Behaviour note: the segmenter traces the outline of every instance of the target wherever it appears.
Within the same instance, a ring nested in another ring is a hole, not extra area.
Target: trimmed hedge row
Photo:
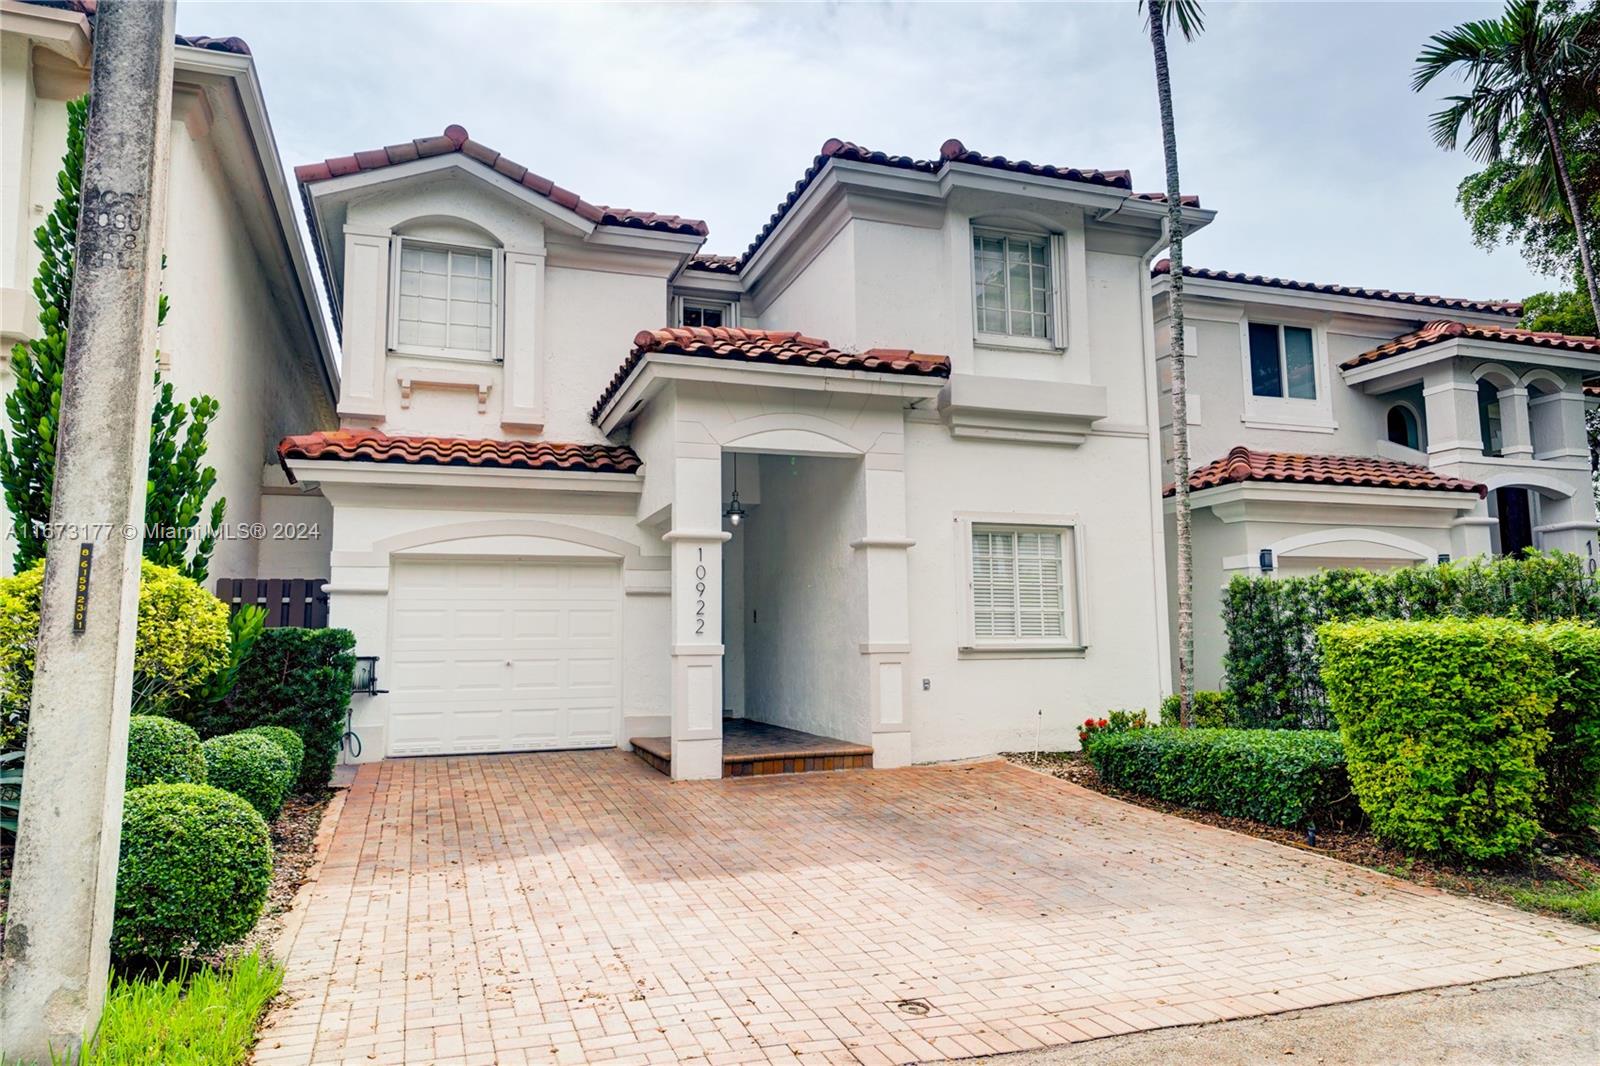
[[[298,789],[315,789],[326,785],[338,760],[352,689],[355,636],[345,629],[305,629],[287,627],[264,630],[240,667],[234,688],[225,702],[186,710],[186,719],[205,738],[265,725],[283,726],[297,734],[304,744],[303,762],[297,776]]]
[[[1508,617],[1531,623],[1567,619],[1600,623],[1600,583],[1588,574],[1585,560],[1568,553],[1555,552],[1430,566],[1407,567],[1378,573],[1355,569],[1327,570],[1313,576],[1281,579],[1236,577],[1226,588],[1222,613],[1229,643],[1223,666],[1240,725],[1285,728],[1333,728],[1334,722],[1320,674],[1320,653],[1315,630],[1325,622],[1367,618],[1424,620],[1448,617]]]
[[[269,821],[276,817],[294,780],[291,760],[282,747],[267,736],[241,732],[210,738],[201,745],[206,762],[208,783],[241,797]]]
[[[1525,851],[1543,828],[1586,828],[1600,800],[1600,629],[1574,623],[1530,626],[1507,619],[1330,623],[1319,629],[1323,677],[1339,724],[1353,786],[1379,837],[1424,854],[1480,860],[1502,859]]]
[[[207,783],[207,766],[198,735],[187,725],[169,718],[147,715],[132,715],[129,720],[129,735],[127,755],[126,786],[129,790],[156,783]]]
[[[1114,787],[1182,805],[1282,826],[1341,824],[1357,816],[1338,735],[1332,732],[1190,728],[1157,728],[1096,736],[1085,750],[1104,782]]]

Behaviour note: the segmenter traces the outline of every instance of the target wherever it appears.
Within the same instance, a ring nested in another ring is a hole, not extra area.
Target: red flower
[[[1092,717],[1085,720],[1084,724],[1085,726],[1094,727],[1096,724],[1095,720]]]
[[[1099,728],[1106,728],[1108,725],[1108,720],[1103,718],[1096,723]]]

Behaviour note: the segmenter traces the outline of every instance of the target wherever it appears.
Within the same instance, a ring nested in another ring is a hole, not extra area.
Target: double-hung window
[[[731,327],[737,325],[734,307],[731,303],[725,302],[679,298],[679,324],[685,327]]]
[[[1250,374],[1252,396],[1260,397],[1311,400],[1317,399],[1316,365],[1312,330],[1304,327],[1252,322],[1248,326]]]
[[[972,647],[1063,647],[1077,643],[1071,585],[1074,556],[1071,543],[1072,530],[1065,528],[973,524],[970,531],[971,643]]]
[[[392,321],[393,346],[396,350],[464,358],[488,359],[496,356],[499,297],[494,250],[488,248],[456,247],[402,238],[398,238],[395,278],[397,288]]]
[[[997,338],[1049,342],[1057,333],[1053,271],[1052,239],[1046,236],[973,229],[974,303],[976,333]]]

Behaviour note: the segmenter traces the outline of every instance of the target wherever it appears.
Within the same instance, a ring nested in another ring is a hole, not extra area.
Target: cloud
[[[1132,169],[1140,189],[1163,186],[1160,136],[1148,42],[1134,4],[744,4],[186,3],[178,5],[181,32],[242,35],[251,44],[287,165],[429,135],[459,121],[476,138],[596,202],[704,217],[712,225],[708,251],[742,251],[830,135],[926,159],[951,135],[983,152],[1079,166]],[[1498,10],[1490,4],[1208,4],[1207,31],[1196,43],[1172,43],[1183,186],[1221,214],[1192,244],[1190,261],[1229,269],[1477,297],[1520,296],[1543,286],[1512,252],[1474,249],[1453,195],[1471,162],[1433,147],[1425,123],[1434,101],[1409,91],[1410,62],[1430,32]]]

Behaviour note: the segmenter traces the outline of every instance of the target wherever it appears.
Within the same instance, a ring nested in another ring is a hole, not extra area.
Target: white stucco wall
[[[854,669],[865,635],[867,590],[864,559],[849,544],[862,533],[865,516],[860,460],[767,455],[760,458],[761,502],[733,539],[742,540],[744,705],[746,717],[822,735],[868,744],[871,739],[866,672]]]

